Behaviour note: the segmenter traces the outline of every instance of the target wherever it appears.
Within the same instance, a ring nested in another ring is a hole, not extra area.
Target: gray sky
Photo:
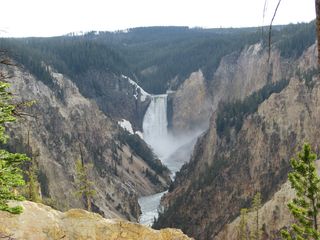
[[[146,26],[179,26],[202,27],[208,28],[215,27],[233,27],[256,26],[265,25],[269,24],[274,10],[278,0],[267,0],[266,14],[263,18],[264,0],[2,0],[1,4],[0,25],[0,36],[53,36],[60,35],[72,32],[96,30],[120,30],[133,27]],[[309,22],[315,18],[314,0],[282,0],[274,24],[284,24],[302,22]]]

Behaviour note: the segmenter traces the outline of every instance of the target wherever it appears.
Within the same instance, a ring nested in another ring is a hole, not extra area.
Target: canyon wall
[[[240,209],[249,206],[253,197],[256,192],[261,192],[263,201],[268,201],[286,180],[289,169],[289,160],[298,151],[300,146],[306,141],[310,142],[317,152],[320,142],[318,137],[320,128],[319,113],[320,85],[313,69],[316,67],[316,48],[314,44],[297,60],[290,64],[292,69],[288,68],[284,73],[292,74],[288,85],[279,93],[274,93],[258,106],[257,111],[246,115],[239,129],[232,127],[228,130],[228,134],[221,134],[217,132],[216,120],[217,112],[212,115],[209,129],[203,136],[199,138],[189,163],[183,166],[176,179],[163,201],[166,209],[155,224],[156,228],[167,226],[180,228],[188,234],[198,239],[214,239],[224,226],[239,215]],[[265,74],[265,83],[269,79],[277,80],[283,74],[273,70],[271,77]],[[252,67],[243,65],[242,68],[250,68]],[[295,69],[300,73],[295,74]]]
[[[132,135],[125,131],[112,119],[104,114],[93,100],[89,100],[81,95],[76,85],[65,76],[51,69],[51,74],[55,82],[53,86],[49,87],[22,68],[12,67],[3,69],[14,76],[8,80],[12,83],[11,87],[15,102],[35,101],[33,105],[24,109],[26,113],[22,117],[18,117],[17,121],[9,126],[10,141],[6,147],[13,151],[26,152],[35,159],[39,169],[38,177],[44,202],[51,205],[60,210],[64,210],[74,207],[86,207],[85,200],[77,197],[75,183],[76,175],[75,162],[80,159],[86,166],[91,166],[88,175],[93,184],[96,193],[92,201],[92,210],[110,218],[117,216],[135,221],[139,219],[140,209],[138,202],[138,197],[147,195],[164,190],[170,181],[168,173],[158,160],[144,157],[143,151],[135,149],[129,144],[129,140],[142,148],[146,152],[150,151],[145,143],[136,135]],[[156,171],[155,166],[165,170],[160,173]],[[144,172],[148,170],[149,176]]]

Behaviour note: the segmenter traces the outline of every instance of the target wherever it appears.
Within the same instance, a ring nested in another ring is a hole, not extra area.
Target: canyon
[[[283,62],[285,67],[279,67],[280,71],[273,71],[272,77],[275,81],[287,76],[290,80],[287,86],[278,93],[274,93],[259,105],[257,111],[245,117],[239,130],[232,126],[229,132],[219,133],[216,120],[218,111],[211,116],[209,130],[198,140],[189,163],[182,167],[168,193],[163,200],[165,209],[155,224],[156,228],[167,226],[180,228],[186,233],[198,239],[215,239],[225,224],[235,219],[239,214],[241,208],[249,207],[255,193],[261,191],[263,202],[269,201],[286,180],[289,169],[289,160],[305,141],[311,142],[316,149],[319,144],[318,136],[319,122],[316,116],[318,112],[319,87],[316,72],[311,76],[311,86],[306,78],[288,74],[293,72],[289,66],[298,68],[303,73],[316,68],[316,47],[314,45],[305,51],[303,55],[294,62],[290,63]],[[266,82],[268,74],[260,68],[258,77],[246,78],[244,79]],[[256,66],[253,72],[249,72],[247,64],[245,73],[255,75]],[[279,53],[275,52],[270,56],[277,57]],[[260,52],[263,57],[267,53]],[[249,89],[244,95],[251,93]],[[257,83],[250,86],[259,86]],[[254,62],[259,65],[259,60]],[[238,64],[236,68],[241,70]],[[241,54],[238,60],[241,61]],[[232,96],[237,96],[235,92]]]
[[[8,56],[15,65],[0,68],[9,78],[14,99],[17,103],[32,101],[32,106],[22,109],[26,114],[15,123],[9,125],[9,142],[2,147],[15,152],[25,152],[36,161],[42,202],[61,211],[67,211],[72,208],[87,208],[86,200],[75,197],[77,176],[75,162],[80,159],[84,165],[91,166],[88,176],[96,192],[92,200],[92,211],[109,219],[120,218],[147,225],[160,229],[167,227],[177,228],[195,239],[237,239],[236,231],[241,207],[249,207],[254,194],[258,191],[262,193],[265,239],[270,239],[291,221],[284,204],[294,195],[286,182],[290,159],[297,151],[304,141],[310,142],[318,154],[319,139],[319,83],[317,78],[316,53],[313,23],[275,27],[276,35],[269,54],[266,44],[255,29],[216,29],[208,30],[173,27],[159,28],[133,29],[127,32],[90,34],[79,36],[65,36],[47,40],[32,39],[0,40],[0,45],[18,53]],[[270,207],[274,212],[281,208],[278,215],[267,214]],[[42,208],[31,203],[21,203],[27,207]],[[122,222],[121,224],[140,228],[132,223]],[[155,231],[151,234],[167,234]]]
[[[44,202],[61,210],[77,207],[85,207],[85,202],[75,196],[76,189],[75,184],[76,173],[75,162],[80,159],[86,164],[93,164],[89,177],[94,183],[96,194],[92,203],[93,211],[97,212],[106,217],[120,217],[137,221],[140,214],[140,207],[138,203],[138,197],[152,194],[166,189],[170,181],[169,172],[155,159],[149,159],[149,165],[139,151],[133,148],[126,142],[133,137],[139,146],[148,148],[138,135],[128,133],[113,120],[101,112],[95,102],[83,97],[76,86],[66,77],[59,73],[51,72],[56,84],[54,91],[38,80],[32,75],[20,68],[10,67],[2,71],[13,72],[14,77],[10,79],[13,94],[17,96],[14,101],[20,102],[35,101],[33,105],[25,110],[28,114],[23,118],[18,118],[17,122],[10,127],[10,133],[11,137],[7,147],[12,151],[26,152],[35,159],[39,169],[39,176],[40,188]],[[148,168],[151,177],[156,174],[156,167],[164,170],[159,176],[158,182],[153,182],[143,173]]]

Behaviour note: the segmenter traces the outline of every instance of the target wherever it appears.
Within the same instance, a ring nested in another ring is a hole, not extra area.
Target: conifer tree
[[[254,229],[252,229],[252,235],[251,239],[258,240],[261,238],[261,233],[259,219],[259,210],[261,207],[261,196],[260,192],[259,192],[255,194],[252,204],[252,210],[254,213],[254,223],[253,225]]]
[[[28,178],[27,185],[27,191],[28,191],[27,195],[27,199],[34,202],[41,202],[40,189],[40,185],[38,181],[37,176],[38,169],[37,165],[35,161],[35,157],[33,155],[29,163],[31,163],[26,173],[27,173]]]
[[[240,219],[238,231],[239,231],[239,240],[248,240],[248,235],[249,231],[248,226],[248,209],[244,208],[240,210]]]
[[[36,202],[41,202],[41,196],[40,185],[38,179],[38,163],[37,158],[39,157],[40,153],[39,149],[36,149],[36,151],[33,150],[33,147],[31,147],[30,138],[30,125],[28,126],[27,135],[27,153],[30,158],[30,161],[28,161],[26,172],[27,178],[26,190],[27,190],[26,198],[31,201]]]
[[[3,149],[0,149],[0,210],[5,211],[16,214],[22,212],[22,208],[19,206],[15,207],[11,207],[7,204],[9,200],[21,200],[24,198],[18,194],[16,190],[19,187],[25,184],[20,166],[22,162],[23,162],[29,159],[25,156],[27,155],[16,153],[11,153]],[[13,114],[15,107],[11,102],[11,93],[8,91],[9,85],[5,80],[6,76],[0,71],[0,142],[5,144],[8,138],[5,133],[7,123],[16,121]],[[1,60],[0,63],[8,65],[8,64],[5,60]]]
[[[89,178],[88,173],[89,175],[89,169],[92,168],[92,164],[87,164],[85,165],[82,160],[78,160],[76,163],[76,189],[77,187],[76,195],[79,197],[84,198],[86,202],[86,206],[88,211],[91,211],[91,201],[94,196],[95,196],[96,192],[93,188],[93,183]]]
[[[315,153],[313,153],[309,144],[304,144],[302,151],[298,155],[298,159],[291,159],[292,172],[288,176],[291,186],[296,190],[296,197],[288,205],[290,211],[293,215],[296,221],[289,230],[284,230],[281,232],[283,239],[296,239],[300,240],[305,239],[320,239],[320,233],[318,229],[318,224],[317,219],[320,206],[320,181],[315,164],[317,157]]]

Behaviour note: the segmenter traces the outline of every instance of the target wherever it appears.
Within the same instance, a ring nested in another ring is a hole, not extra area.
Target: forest
[[[68,35],[59,37],[45,38],[24,38],[16,39],[4,38],[0,39],[0,48],[7,50],[9,55],[25,66],[29,71],[47,84],[52,84],[46,66],[50,65],[60,72],[67,75],[74,81],[85,81],[80,77],[87,72],[96,70],[117,75],[123,74],[132,78],[147,92],[155,94],[164,93],[167,89],[176,90],[185,78],[195,71],[202,70],[207,81],[212,80],[213,75],[222,57],[226,55],[240,50],[246,46],[261,41],[266,47],[268,44],[266,28],[216,29],[209,29],[178,27],[146,27],[129,29],[128,32],[90,32],[81,36]],[[272,33],[272,43],[279,48],[283,57],[288,58],[299,56],[305,48],[313,44],[315,40],[315,21],[311,22],[284,26],[274,26]]]

